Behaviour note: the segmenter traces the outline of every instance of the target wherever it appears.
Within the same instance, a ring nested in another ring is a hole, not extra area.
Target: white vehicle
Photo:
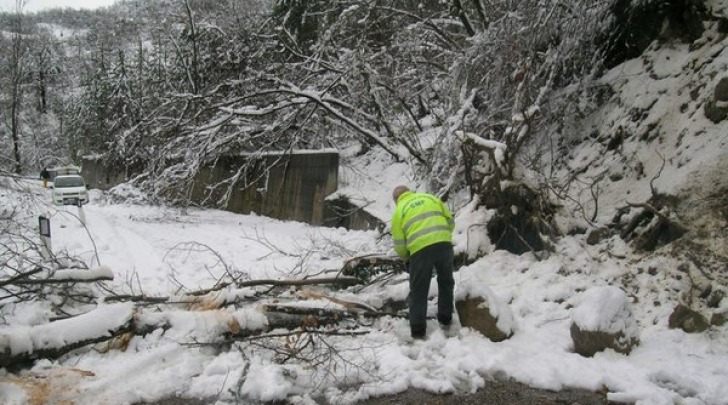
[[[65,166],[59,166],[50,168],[49,171],[52,177],[64,175],[80,175],[81,167],[73,165],[67,165]]]
[[[73,165],[66,165],[64,166],[58,166],[50,168],[48,170],[50,176],[49,183],[48,181],[50,187],[53,187],[53,182],[55,177],[65,175],[80,175],[81,167]]]
[[[79,175],[59,175],[54,178],[54,181],[52,193],[52,202],[56,205],[83,205],[89,203],[89,196],[86,184],[83,178]]]

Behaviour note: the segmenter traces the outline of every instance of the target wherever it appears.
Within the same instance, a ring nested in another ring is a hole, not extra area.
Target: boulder
[[[725,102],[728,101],[728,77],[725,77],[720,80],[716,86],[714,93],[714,101],[721,101]]]
[[[481,297],[468,297],[456,301],[456,307],[461,325],[465,327],[469,327],[479,332],[493,342],[500,342],[512,336],[513,332],[510,326],[512,318],[511,313],[503,314],[492,315],[491,310],[491,306],[485,298]]]
[[[679,304],[670,316],[668,322],[669,329],[681,329],[687,333],[698,333],[703,332],[709,328],[709,324],[707,320],[704,316],[684,305]]]
[[[635,338],[627,338],[623,332],[614,333],[610,332],[583,330],[576,324],[572,322],[570,332],[574,346],[574,351],[579,354],[586,357],[590,357],[597,353],[607,349],[611,349],[619,353],[625,354],[629,354],[633,348],[639,341]]]
[[[710,320],[711,325],[716,326],[722,326],[726,324],[726,314],[724,313],[713,313],[711,317],[711,322]]]
[[[599,243],[606,238],[609,234],[609,229],[604,227],[591,230],[588,235],[586,241],[588,245],[595,245]]]
[[[716,124],[722,121],[728,117],[728,77],[724,77],[717,84],[713,95],[705,105],[705,113],[706,117]]]
[[[639,341],[639,334],[629,299],[625,293],[617,287],[607,286],[603,287],[596,287],[585,291],[583,295],[577,299],[576,305],[572,312],[572,321],[570,330],[575,352],[583,356],[590,357],[599,352],[607,349],[611,349],[619,353],[628,354]]]

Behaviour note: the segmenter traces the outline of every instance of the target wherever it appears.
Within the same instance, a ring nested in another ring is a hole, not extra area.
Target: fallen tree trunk
[[[17,327],[0,334],[0,368],[14,368],[21,367],[35,360],[43,358],[55,359],[73,350],[92,344],[101,342],[130,331],[134,329],[133,320],[133,306],[129,304],[116,304],[102,306],[88,313],[79,316],[42,325]]]
[[[306,279],[280,280],[268,279],[241,281],[243,282],[224,282],[210,288],[190,292],[185,295],[192,297],[198,297],[232,286],[239,288],[268,285],[273,286],[296,286],[319,285],[331,285],[350,286],[360,284],[360,280],[354,277],[332,277],[330,278]],[[104,302],[115,302],[126,301],[152,303],[194,303],[199,302],[194,298],[188,300],[182,299],[172,302],[173,297],[160,297],[141,295],[115,295],[104,298]]]
[[[0,334],[0,368],[14,370],[29,366],[37,359],[56,359],[75,350],[91,345],[110,341],[116,338],[122,338],[124,347],[132,336],[147,334],[157,329],[173,329],[172,312],[155,312],[143,313],[130,302],[102,305],[88,313],[42,325],[15,328]],[[398,315],[359,308],[339,309],[270,304],[257,308],[249,308],[236,311],[190,311],[182,312],[191,317],[204,317],[210,331],[209,341],[214,344],[217,340],[243,340],[272,330],[279,329],[314,331],[323,326],[337,325],[348,319],[355,328],[360,317],[369,318]],[[349,334],[359,334],[355,329],[345,332]]]
[[[366,283],[371,276],[383,272],[402,272],[403,262],[389,258],[366,257],[347,263],[347,268],[365,270],[367,277],[362,277],[361,272],[352,271],[336,277],[286,280],[267,279],[240,281],[234,280],[217,284],[213,287],[175,296],[115,295],[102,298],[103,303],[90,312],[42,325],[17,327],[0,333],[0,368],[13,369],[23,367],[40,358],[56,359],[74,350],[94,344],[113,341],[116,345],[108,344],[106,350],[118,345],[123,349],[133,336],[146,334],[158,329],[172,329],[176,316],[204,317],[210,331],[208,336],[189,338],[197,341],[207,339],[214,344],[216,340],[243,340],[276,329],[316,331],[319,327],[336,325],[347,319],[350,328],[346,333],[357,334],[356,328],[361,318],[373,318],[385,316],[404,316],[395,313],[383,312],[366,304],[345,300],[314,291],[300,291],[299,298],[320,299],[335,303],[345,308],[319,308],[274,304],[223,311],[222,307],[240,302],[239,294],[225,294],[222,290],[228,287],[238,288],[262,286],[297,286],[330,285],[345,287]],[[113,279],[112,271],[103,265],[96,269],[72,269],[58,270],[43,278],[32,279],[28,277],[40,273],[40,269],[6,280],[16,284],[46,284],[103,281]],[[188,311],[142,312],[136,304],[186,304]]]

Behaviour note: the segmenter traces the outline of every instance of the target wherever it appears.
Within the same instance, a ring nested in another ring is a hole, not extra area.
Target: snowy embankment
[[[723,330],[694,335],[666,328],[667,306],[658,313],[638,312],[642,343],[628,356],[607,351],[588,359],[573,353],[569,333],[572,307],[589,287],[615,283],[629,271],[600,251],[577,239],[565,238],[551,257],[539,262],[531,256],[494,252],[456,273],[457,286],[487,285],[514,314],[515,335],[504,342],[494,343],[466,328],[448,338],[432,323],[426,342],[410,342],[406,319],[383,317],[364,327],[368,334],[357,336],[327,336],[327,356],[316,368],[305,362],[282,362],[279,355],[251,343],[227,351],[204,343],[213,341],[230,317],[254,319],[231,307],[205,312],[164,311],[169,328],[129,339],[123,351],[105,344],[95,350],[78,350],[57,361],[39,361],[28,371],[16,374],[4,373],[0,396],[6,404],[27,404],[33,388],[42,383],[52,397],[80,404],[121,404],[160,399],[171,395],[219,399],[220,405],[244,398],[266,401],[285,398],[304,403],[321,394],[336,402],[346,402],[371,396],[396,393],[413,386],[437,393],[475,391],[490,379],[511,378],[535,387],[557,390],[569,387],[610,391],[609,399],[647,404],[696,403],[721,404],[727,396],[728,340]],[[69,209],[48,208],[53,226],[53,250],[74,250],[95,266],[96,257],[114,271],[115,281],[105,283],[112,289],[127,289],[153,295],[173,295],[183,287],[194,289],[212,286],[232,268],[247,270],[251,278],[289,278],[340,267],[346,256],[383,250],[376,233],[314,228],[306,225],[210,210],[191,210],[186,216],[168,208],[106,204],[97,192],[93,202],[85,207],[88,233]],[[48,334],[49,301],[3,306],[5,323],[0,334],[16,340],[30,332],[35,340]],[[84,331],[105,327],[106,323],[131,314],[128,304],[99,304],[94,312],[66,324],[72,330],[53,330],[52,336],[80,338]],[[384,288],[334,293],[341,298],[377,305],[389,298],[406,296],[406,283],[394,281]],[[459,218],[458,245],[464,243],[465,225],[487,213],[463,213]],[[628,248],[613,240],[612,255],[626,255]],[[141,309],[147,323],[158,322],[151,307]],[[643,273],[643,285],[657,284],[660,277]],[[637,300],[648,301],[648,288]],[[674,265],[665,259],[657,267]],[[296,299],[294,291],[283,299]],[[338,306],[328,301],[318,305]]]

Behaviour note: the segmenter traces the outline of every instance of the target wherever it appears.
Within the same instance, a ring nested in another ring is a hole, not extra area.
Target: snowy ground
[[[628,356],[606,351],[588,359],[573,353],[569,332],[572,306],[586,289],[618,280],[627,271],[618,263],[591,247],[579,239],[565,239],[550,258],[540,262],[528,255],[517,256],[497,251],[456,273],[457,288],[486,284],[513,313],[515,336],[497,344],[464,327],[448,338],[432,323],[426,342],[410,342],[406,320],[386,317],[370,324],[366,336],[326,338],[340,356],[330,360],[328,367],[313,368],[297,363],[275,364],[269,352],[249,348],[221,351],[195,344],[213,336],[213,325],[204,319],[217,316],[240,316],[241,311],[230,308],[211,312],[177,311],[171,329],[133,338],[126,350],[81,350],[58,361],[39,361],[29,370],[18,375],[3,373],[0,385],[0,402],[7,404],[32,404],[30,393],[40,385],[56,403],[121,405],[173,396],[215,398],[220,405],[233,402],[237,396],[254,400],[290,399],[300,403],[313,403],[313,397],[322,395],[335,402],[346,402],[371,396],[400,392],[411,386],[437,393],[471,392],[481,387],[485,380],[511,378],[535,387],[557,390],[568,387],[596,390],[607,389],[611,400],[643,404],[726,404],[728,393],[728,339],[725,329],[694,335],[666,328],[670,306],[634,305],[642,343]],[[71,250],[95,267],[97,259],[114,271],[115,280],[106,284],[114,289],[163,296],[209,287],[233,269],[246,271],[252,278],[292,278],[340,267],[346,256],[385,250],[376,233],[312,227],[302,224],[212,210],[191,210],[184,216],[177,209],[105,203],[101,193],[93,192],[93,202],[83,209],[88,231],[79,223],[77,207],[59,209],[43,204],[47,192],[34,184],[39,202],[34,210],[51,214],[54,251]],[[0,327],[0,335],[6,336],[22,325],[43,324],[47,320],[48,308],[37,303],[2,307],[6,325]],[[336,295],[376,306],[388,297],[405,297],[406,283],[394,283],[391,287]],[[643,273],[644,285],[659,284],[659,277]],[[107,304],[111,312],[127,311],[129,307]],[[675,264],[665,261],[653,264],[659,269]],[[619,253],[619,243],[612,240],[614,252]],[[462,244],[464,231],[460,229],[458,243]],[[213,251],[226,260],[223,266]],[[460,217],[462,225],[473,219]],[[2,192],[6,203],[10,193]]]

